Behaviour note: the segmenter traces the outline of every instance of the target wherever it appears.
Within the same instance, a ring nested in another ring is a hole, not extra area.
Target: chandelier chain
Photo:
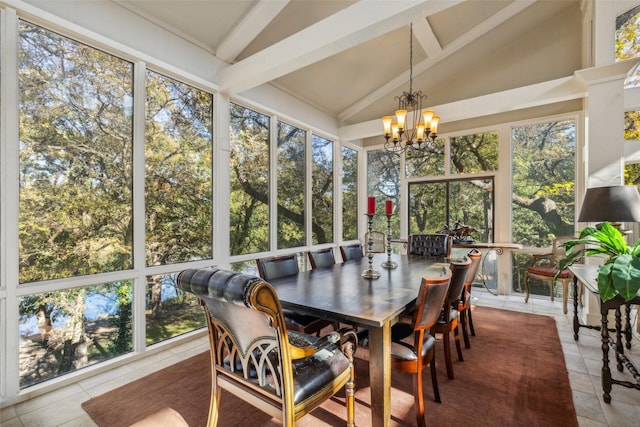
[[[412,68],[413,60],[413,46],[412,27],[413,23],[410,23],[410,56],[409,60],[410,64],[410,70],[409,83],[410,85],[409,90],[409,94],[413,94],[412,87],[412,82],[413,66]]]

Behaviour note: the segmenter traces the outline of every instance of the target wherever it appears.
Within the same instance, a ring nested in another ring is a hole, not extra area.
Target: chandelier
[[[385,148],[389,151],[400,155],[406,151],[408,156],[413,154],[416,149],[422,151],[426,146],[427,140],[435,141],[437,134],[437,128],[440,117],[434,114],[434,110],[423,110],[423,101],[428,97],[420,91],[413,92],[412,88],[413,62],[413,49],[412,24],[410,24],[410,61],[409,92],[405,92],[400,96],[394,97],[398,102],[398,108],[395,112],[395,116],[386,116],[382,117],[385,139]]]

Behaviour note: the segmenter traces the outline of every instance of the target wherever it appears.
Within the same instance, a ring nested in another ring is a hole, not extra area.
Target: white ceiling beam
[[[428,57],[439,55],[443,50],[431,26],[425,18],[424,18],[413,21],[413,32],[419,44]]]
[[[464,100],[441,105],[434,107],[447,122],[452,122],[512,111],[582,98],[586,95],[586,88],[581,78],[576,75],[546,82]],[[338,131],[339,138],[344,141],[358,140],[364,138],[379,136],[383,133],[380,120],[371,120],[358,124],[340,127]]]
[[[242,20],[238,23],[227,37],[219,46],[216,52],[216,56],[220,59],[228,63],[232,63],[237,57],[274,18],[286,7],[290,0],[260,0]]]
[[[222,91],[228,94],[238,93],[271,81],[299,69],[351,48],[407,24],[416,15],[427,16],[450,7],[461,2],[462,0],[431,1],[427,0],[362,0],[357,3],[237,63],[219,71],[217,81]]]
[[[422,73],[426,71],[439,62],[493,29],[539,0],[519,0],[512,3],[505,7],[452,42],[439,52],[435,49],[431,49],[431,56],[424,60],[414,66],[414,75]],[[409,71],[406,71],[371,93],[350,106],[338,114],[338,119],[342,121],[346,120],[390,93],[398,87],[409,81]]]

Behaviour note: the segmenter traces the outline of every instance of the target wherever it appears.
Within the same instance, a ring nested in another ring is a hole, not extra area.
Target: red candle
[[[386,215],[392,215],[393,209],[393,207],[392,200],[386,200],[385,205],[385,211]]]
[[[375,197],[370,196],[369,198],[368,196],[368,203],[367,214],[371,215],[375,214],[375,206],[376,202]]]

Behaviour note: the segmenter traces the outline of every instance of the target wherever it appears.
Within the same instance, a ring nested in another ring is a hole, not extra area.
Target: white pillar
[[[624,81],[630,68],[629,63],[617,63],[607,66],[582,70],[576,73],[585,85],[586,89],[584,112],[585,125],[584,146],[584,171],[585,183],[577,183],[576,189],[616,185],[620,185],[624,183],[624,111]],[[599,324],[601,318],[599,311],[599,301],[587,291],[584,298],[583,322],[590,324]],[[581,206],[584,190],[578,196],[578,206]],[[584,224],[580,224],[578,229],[582,229]]]

